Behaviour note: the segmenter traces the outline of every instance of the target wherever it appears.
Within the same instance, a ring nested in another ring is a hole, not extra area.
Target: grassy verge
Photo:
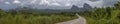
[[[112,8],[101,8],[97,9],[95,11],[89,12],[82,14],[81,15],[87,19],[87,24],[120,24],[120,10],[119,10]]]
[[[45,16],[37,16],[29,15],[17,14],[13,16],[14,15],[7,14],[9,15],[2,16],[0,19],[0,24],[52,24],[60,22],[66,21],[74,19],[78,18],[75,16],[70,16],[58,15]]]

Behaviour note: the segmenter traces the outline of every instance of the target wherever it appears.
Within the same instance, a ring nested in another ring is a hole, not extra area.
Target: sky
[[[84,3],[86,3],[93,7],[101,7],[108,6],[112,6],[119,1],[120,1],[120,0],[0,0],[0,8],[3,9],[10,9],[20,7],[18,6],[25,7],[23,6],[27,7],[25,6],[30,6],[34,8],[45,9],[67,9],[71,8],[72,5],[77,5],[75,6],[83,7]]]

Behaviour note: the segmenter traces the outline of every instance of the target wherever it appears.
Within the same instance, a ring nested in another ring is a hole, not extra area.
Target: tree
[[[10,9],[9,12],[13,15],[17,14],[17,11],[14,9]]]
[[[113,6],[115,6],[115,8],[120,10],[120,2],[119,2]]]
[[[0,10],[0,17],[4,16],[6,13],[6,12],[1,9]]]

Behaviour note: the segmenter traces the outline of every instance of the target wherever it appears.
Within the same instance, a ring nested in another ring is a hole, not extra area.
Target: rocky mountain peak
[[[89,9],[92,8],[89,4],[85,3],[83,6],[83,8]]]
[[[80,8],[78,7],[79,6],[73,5],[71,9],[72,10],[78,10]]]

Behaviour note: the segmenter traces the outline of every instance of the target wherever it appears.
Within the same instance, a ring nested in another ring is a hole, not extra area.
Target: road
[[[87,24],[86,21],[86,19],[85,18],[80,16],[80,15],[76,13],[76,16],[80,17],[77,19],[72,20],[64,22],[58,23],[55,24]]]

